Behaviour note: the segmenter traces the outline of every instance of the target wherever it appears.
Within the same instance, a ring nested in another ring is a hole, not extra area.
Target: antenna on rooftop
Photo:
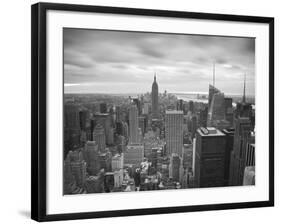
[[[213,85],[215,88],[215,60],[213,63]]]
[[[245,95],[246,89],[246,72],[244,75],[244,84],[243,93],[243,97],[242,102],[245,103],[246,101],[246,93]]]

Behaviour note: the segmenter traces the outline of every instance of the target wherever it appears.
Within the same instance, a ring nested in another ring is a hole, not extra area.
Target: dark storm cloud
[[[165,54],[163,52],[159,51],[156,49],[154,49],[150,47],[143,46],[141,49],[141,53],[143,53],[143,54],[148,56],[149,57],[161,58],[165,57]]]
[[[127,32],[75,29],[64,29],[64,75],[66,84],[77,84],[74,91],[85,91],[84,85],[89,86],[86,91],[91,91],[90,86],[92,86],[94,91],[103,91],[107,89],[113,92],[119,92],[125,90],[119,86],[126,85],[126,90],[133,93],[137,89],[140,91],[148,91],[150,90],[154,72],[156,72],[160,90],[166,89],[173,92],[178,91],[207,91],[208,84],[212,79],[213,65],[214,61],[216,65],[216,78],[218,87],[221,87],[223,91],[234,93],[240,93],[244,74],[246,71],[249,82],[247,85],[249,92],[254,93],[254,68],[255,46],[254,39],[246,38],[237,38],[210,36],[186,35],[162,34],[135,32]],[[71,87],[67,90],[71,91]]]

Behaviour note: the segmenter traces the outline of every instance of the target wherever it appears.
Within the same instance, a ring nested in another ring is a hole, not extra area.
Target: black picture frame
[[[199,211],[246,208],[263,207],[274,206],[274,18],[268,17],[261,17],[219,14],[200,13],[177,11],[171,11],[144,9],[111,7],[65,4],[43,3],[32,4],[31,23],[32,28],[31,33],[32,38],[31,53],[32,64],[31,65],[31,97],[32,95],[31,116],[32,135],[31,172],[32,177],[31,184],[31,218],[37,221],[46,221],[94,218],[125,216],[171,213]],[[156,17],[185,18],[223,21],[246,22],[260,23],[269,25],[269,112],[269,201],[263,201],[204,205],[188,206],[165,207],[142,209],[121,210],[94,212],[59,214],[54,214],[50,215],[46,214],[46,129],[47,125],[46,116],[46,111],[47,107],[46,102],[46,28],[46,14],[48,10],[58,10],[89,13],[93,12],[129,15],[152,16]]]

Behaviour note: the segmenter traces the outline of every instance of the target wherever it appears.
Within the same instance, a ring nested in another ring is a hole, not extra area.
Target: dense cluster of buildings
[[[113,96],[96,97],[88,96],[76,96],[66,97],[64,107],[64,194],[100,193],[105,192],[119,192],[191,188],[231,186],[250,185],[255,184],[255,116],[254,105],[246,102],[245,83],[243,96],[240,102],[234,104],[231,99],[213,85],[209,86],[208,102],[185,101],[167,93],[162,94],[158,93],[158,84],[154,75],[151,94],[147,94],[136,97],[125,97],[113,98]]]

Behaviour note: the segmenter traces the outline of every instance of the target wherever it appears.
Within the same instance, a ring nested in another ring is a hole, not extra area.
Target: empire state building
[[[158,115],[158,85],[156,81],[156,75],[154,75],[154,81],[152,85],[152,91],[151,95],[152,103],[152,118],[156,118],[160,117]]]

